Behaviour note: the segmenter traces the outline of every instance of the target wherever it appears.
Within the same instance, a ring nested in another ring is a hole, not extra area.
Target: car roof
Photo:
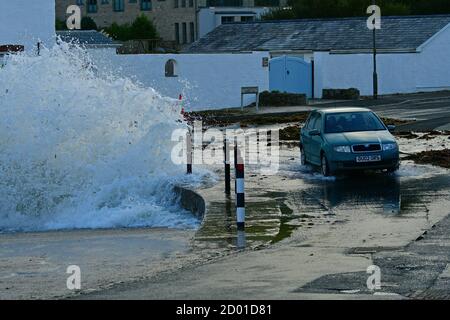
[[[321,109],[313,110],[322,114],[326,114],[343,113],[362,112],[371,112],[372,110],[365,108],[346,107],[342,107],[338,108],[333,108]]]

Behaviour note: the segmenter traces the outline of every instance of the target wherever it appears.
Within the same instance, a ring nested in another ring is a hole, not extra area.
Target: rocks
[[[340,100],[358,100],[360,97],[360,92],[358,89],[354,88],[350,88],[348,89],[323,89],[323,99]]]
[[[412,155],[411,155],[404,159],[408,160],[412,160],[417,163],[422,164],[430,164],[443,167],[446,168],[450,168],[450,149],[447,149],[443,150],[427,151]]]
[[[402,132],[400,133],[395,133],[395,137],[396,136],[400,138],[408,139],[408,140],[420,138],[419,137],[418,135],[411,132]]]
[[[260,106],[301,106],[307,104],[307,98],[305,94],[282,93],[277,91],[268,92],[270,91],[265,91],[259,94],[259,100]]]
[[[300,137],[300,128],[297,124],[296,126],[290,126],[280,130],[279,133],[279,137],[280,141],[299,141]]]

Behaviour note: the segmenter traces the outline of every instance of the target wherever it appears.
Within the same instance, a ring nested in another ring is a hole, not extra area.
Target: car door
[[[309,161],[310,157],[310,149],[311,137],[308,133],[312,130],[312,126],[316,117],[316,113],[312,113],[308,119],[301,133],[302,137],[302,142],[303,152],[305,152],[306,159]]]
[[[314,163],[315,164],[320,164],[321,160],[320,158],[320,154],[322,146],[323,139],[322,130],[323,125],[322,124],[322,115],[318,113],[315,118],[312,129],[310,130],[316,130],[320,132],[322,134],[313,136],[310,137],[309,147],[310,161]]]

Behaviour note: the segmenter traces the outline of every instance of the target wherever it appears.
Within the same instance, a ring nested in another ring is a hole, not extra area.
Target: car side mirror
[[[389,131],[392,132],[394,132],[396,130],[396,126],[394,125],[389,125],[387,126]]]
[[[315,129],[310,131],[309,130],[309,135],[312,136],[320,136],[321,134],[319,130]]]

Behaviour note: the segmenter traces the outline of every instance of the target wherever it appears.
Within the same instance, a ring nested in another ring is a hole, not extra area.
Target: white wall
[[[331,54],[322,52],[314,54],[315,70],[315,98],[321,98],[323,89],[339,89],[356,88],[360,90],[361,95],[371,95],[373,92],[373,56],[369,54]],[[415,66],[417,58],[417,54],[382,54],[377,56],[379,94],[406,93],[416,92]]]
[[[417,60],[416,69],[416,84],[418,91],[450,90],[450,23],[445,29],[420,48],[421,52]]]
[[[379,84],[379,94],[408,93],[427,91],[450,90],[450,25],[420,48],[418,53],[380,54],[377,57]],[[314,54],[315,68],[315,97],[321,97],[323,89],[332,89],[358,88],[362,95],[371,95],[373,91],[372,79],[373,69],[373,56],[369,54],[330,54],[326,52],[318,52]]]
[[[26,50],[33,50],[37,42],[41,41],[47,46],[53,46],[55,35],[55,0],[0,0],[0,45],[12,44],[13,45],[24,45]]]
[[[188,102],[187,110],[194,110],[215,109],[233,107],[240,107],[241,101],[241,87],[248,86],[258,86],[261,92],[269,89],[269,72],[268,67],[262,67],[262,57],[269,57],[269,53],[259,52],[244,54],[152,54],[130,55],[112,55],[110,50],[90,50],[96,64],[101,72],[112,70],[117,74],[133,78],[146,86],[154,88],[163,95],[177,99],[181,92]],[[177,77],[165,77],[165,64],[168,59],[174,59],[177,63]],[[255,101],[254,96],[246,96],[245,103],[248,104]]]

